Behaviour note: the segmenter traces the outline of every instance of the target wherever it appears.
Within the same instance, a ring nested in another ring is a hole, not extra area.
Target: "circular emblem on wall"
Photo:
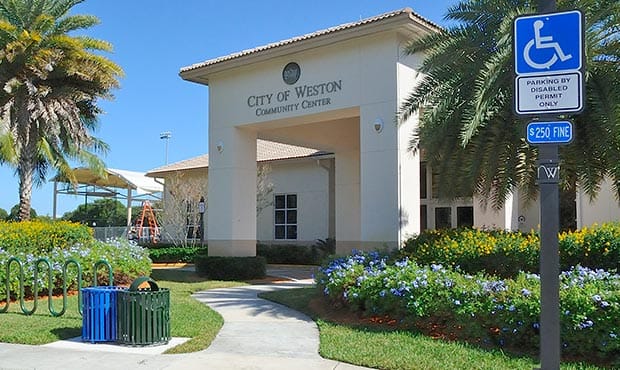
[[[295,84],[298,80],[300,76],[301,72],[300,66],[297,63],[293,62],[289,62],[284,68],[282,74],[283,79],[286,84],[291,85]]]

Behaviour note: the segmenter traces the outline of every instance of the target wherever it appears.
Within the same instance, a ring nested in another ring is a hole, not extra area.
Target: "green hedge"
[[[266,261],[264,257],[220,257],[200,255],[195,258],[195,269],[197,274],[215,280],[247,280],[264,278],[266,275]]]
[[[268,244],[256,243],[256,255],[264,257],[267,263],[298,265],[320,265],[330,255],[334,254],[335,248],[335,242],[331,239],[322,240],[320,238],[313,246],[300,246],[292,244]],[[193,262],[197,255],[207,255],[208,246],[196,246],[178,247],[173,244],[159,243],[155,244],[141,244],[149,250],[149,257],[155,262],[164,262],[168,263],[177,262],[183,262],[188,263]]]
[[[318,265],[322,263],[328,255],[329,252],[317,245],[309,246],[303,246],[284,244],[275,244],[271,245],[263,244],[257,244],[256,254],[266,259],[267,263],[274,264],[286,264],[309,265]]]
[[[265,257],[268,263],[277,264],[321,265],[327,258],[335,253],[335,240],[330,238],[325,239],[317,239],[314,245],[310,246],[301,246],[290,244],[274,244],[270,245],[257,243],[257,255]]]
[[[191,246],[183,247],[167,246],[151,249],[149,246],[149,256],[153,262],[160,263],[174,263],[178,262],[183,263],[192,263],[197,255],[202,254],[207,255],[207,247]]]
[[[335,249],[335,242],[331,239],[319,240],[312,246],[301,246],[290,244],[273,244],[273,245],[258,243],[256,247],[256,254],[265,258],[267,263],[274,264],[320,265],[328,256],[334,253]],[[164,243],[158,243],[156,244],[141,244],[149,249],[149,257],[155,262],[163,262],[169,263],[176,262],[183,262],[188,263],[193,261],[197,255],[207,255],[208,246],[192,246],[182,247]]]
[[[456,267],[470,273],[483,272],[504,277],[516,276],[519,271],[538,272],[540,244],[539,236],[535,233],[512,232],[500,230],[450,229],[448,230],[430,230],[406,241],[404,247],[399,253],[399,257],[407,257],[421,264],[441,263]],[[620,223],[609,223],[572,232],[559,233],[559,243],[561,266],[564,271],[579,264],[585,267],[618,270],[620,266]]]

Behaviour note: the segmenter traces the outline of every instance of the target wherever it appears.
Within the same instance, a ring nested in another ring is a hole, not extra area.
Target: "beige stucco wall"
[[[244,182],[252,171],[246,164],[256,160],[251,153],[230,155],[228,151],[236,152],[237,148],[248,145],[257,137],[330,151],[335,154],[335,199],[336,207],[335,228],[339,251],[346,252],[353,248],[396,247],[406,236],[419,231],[419,204],[418,157],[406,152],[407,140],[417,121],[415,117],[401,127],[394,123],[399,104],[410,91],[417,77],[415,66],[419,61],[414,57],[404,57],[402,50],[404,38],[391,31],[329,45],[210,75],[209,141],[211,168],[222,176],[209,184],[209,199],[234,199],[251,186],[230,186],[231,181]],[[256,233],[256,225],[250,225],[253,205],[247,204],[232,208],[224,202],[211,203],[209,244],[222,242],[221,253],[242,254],[252,253],[244,247]],[[283,67],[292,60],[301,66],[301,76],[298,82],[290,87],[281,78]],[[300,90],[330,85],[332,90],[316,94],[311,98],[298,96]],[[380,133],[375,130],[373,124],[377,119],[385,122]],[[214,150],[219,143],[224,149],[221,154]],[[226,248],[239,249],[234,252],[225,252]],[[218,219],[214,217],[213,206],[217,209]],[[311,101],[320,103],[311,107]],[[282,110],[273,114],[272,109]],[[234,227],[226,226],[232,222]]]
[[[413,152],[409,150],[409,142],[413,131],[418,127],[420,116],[416,113],[405,122],[400,123],[398,134],[399,188],[399,199],[401,219],[399,239],[401,243],[410,237],[420,232],[420,151]],[[407,44],[407,40],[400,39],[400,49],[397,67],[397,96],[398,108],[406,100],[422,77],[417,70],[422,61],[421,54],[407,55],[402,52],[402,48]]]
[[[608,178],[601,185],[600,191],[595,199],[591,199],[582,189],[578,189],[576,198],[577,206],[577,227],[589,226],[593,224],[600,224],[606,222],[615,222],[620,221],[620,206],[617,198],[614,193],[612,183]]]
[[[518,213],[518,230],[525,232],[535,231],[539,231],[540,227],[540,203],[538,198],[528,201],[524,200],[522,196],[519,200]]]
[[[294,241],[274,241],[274,209],[272,204],[261,210],[257,217],[257,234],[255,239],[266,243],[279,242],[289,244],[312,244],[318,239],[324,239],[328,237],[329,217],[328,170],[323,167],[328,159],[320,162],[316,159],[295,159],[270,162],[266,182],[273,184],[273,192],[271,199],[277,194],[297,193],[298,209],[298,239]],[[201,170],[188,170],[173,174],[165,178],[164,205],[164,212],[162,230],[162,238],[169,241],[184,235],[185,225],[185,214],[177,214],[185,210],[173,205],[170,191],[178,192],[177,188],[173,187],[174,179],[196,185],[196,191],[191,194],[199,200],[200,188],[206,189],[208,181],[208,170]],[[211,202],[207,198],[207,211],[204,216],[208,217]],[[209,230],[205,220],[205,238],[209,238]]]
[[[329,206],[328,199],[328,171],[320,166],[318,160],[298,160],[294,161],[273,161],[270,166],[269,181],[273,184],[274,194],[297,194],[297,240],[274,240],[274,209],[273,204],[265,208],[257,216],[257,239],[264,243],[278,243],[311,245],[318,239],[324,239],[328,237]]]
[[[518,229],[518,217],[519,213],[518,200],[518,194],[516,190],[513,194],[509,195],[503,207],[497,210],[493,208],[489,201],[486,205],[479,196],[474,195],[473,199],[474,213],[474,227],[478,228],[497,229],[514,230]]]

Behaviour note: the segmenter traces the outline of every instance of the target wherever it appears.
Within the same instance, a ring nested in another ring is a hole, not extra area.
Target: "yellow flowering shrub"
[[[501,230],[459,229],[445,229],[443,230],[429,230],[422,233],[418,236],[407,241],[401,253],[421,264],[446,264],[470,272],[484,271],[491,274],[501,276],[515,276],[520,270],[527,271],[537,271],[539,238],[533,233],[528,234]]]
[[[44,254],[56,249],[65,249],[70,247],[77,243],[82,243],[92,239],[92,232],[89,227],[79,224],[66,221],[60,221],[52,222],[44,221],[6,222],[0,221],[0,248],[10,253],[23,252],[38,254]]]
[[[445,264],[473,273],[483,271],[490,274],[505,277],[515,276],[519,271],[538,273],[539,269],[539,258],[540,242],[538,234],[533,232],[527,233],[498,230],[456,229],[445,229],[443,230],[428,230],[406,241],[400,253],[421,264]],[[609,223],[598,226],[586,227],[576,231],[563,232],[559,234],[559,247],[562,270],[568,270],[573,266],[580,265],[586,267],[613,270],[620,270],[620,223]]]
[[[559,234],[560,253],[561,263],[564,266],[571,266],[579,264],[583,266],[594,268],[613,269],[617,270],[620,269],[620,223],[607,223],[600,225],[595,225],[572,232],[564,232]]]

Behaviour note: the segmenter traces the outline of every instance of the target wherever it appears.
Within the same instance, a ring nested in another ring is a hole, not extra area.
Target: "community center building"
[[[207,206],[203,236],[209,246],[209,254],[227,256],[254,256],[256,242],[312,243],[316,239],[335,238],[339,253],[357,249],[396,248],[407,238],[423,229],[467,226],[530,230],[539,226],[538,202],[523,203],[517,188],[500,211],[483,208],[474,196],[447,202],[433,196],[433,169],[425,164],[423,153],[408,151],[408,140],[418,122],[417,114],[397,125],[395,114],[421,77],[418,71],[423,55],[408,55],[403,50],[410,40],[440,31],[440,27],[407,8],[183,67],[179,75],[185,80],[209,86],[209,154],[152,170],[146,175],[165,179],[164,204],[183,182],[193,179],[200,184]],[[600,196],[593,201],[577,190],[576,203],[577,226],[618,219],[620,209],[609,184],[604,184]],[[185,214],[181,221],[164,226],[184,230],[197,225]],[[196,213],[196,207],[187,207],[184,212]],[[263,206],[261,196],[269,198]],[[260,171],[267,164],[269,171]],[[189,203],[197,201],[195,194]]]

